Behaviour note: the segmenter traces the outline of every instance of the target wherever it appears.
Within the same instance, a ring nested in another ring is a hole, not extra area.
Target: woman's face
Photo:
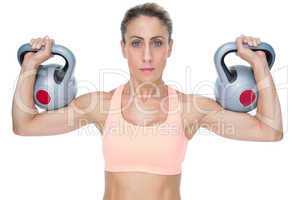
[[[142,82],[146,81],[155,82],[161,79],[163,71],[165,67],[167,59],[171,54],[172,46],[173,41],[168,42],[169,38],[167,27],[163,25],[157,17],[139,16],[128,23],[127,27],[127,31],[125,34],[125,43],[121,42],[123,56],[128,59],[128,64],[131,76],[135,79]]]

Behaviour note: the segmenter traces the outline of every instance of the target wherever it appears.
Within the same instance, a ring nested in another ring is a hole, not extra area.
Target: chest
[[[125,120],[130,123],[137,125],[146,126],[150,126],[154,124],[160,124],[166,121],[168,114],[169,111],[168,100],[158,99],[150,99],[145,101],[134,99],[124,98],[121,103],[121,111],[120,111],[124,119]]]

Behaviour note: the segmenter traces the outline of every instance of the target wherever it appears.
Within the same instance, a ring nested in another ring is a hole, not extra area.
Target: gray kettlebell
[[[65,60],[65,64],[64,66],[57,64],[40,65],[37,72],[34,88],[34,101],[36,105],[43,109],[48,110],[53,110],[61,108],[65,106],[71,102],[75,98],[77,91],[77,86],[76,81],[73,75],[75,64],[75,57],[71,51],[67,48],[61,45],[54,44],[52,48],[52,54],[61,56]],[[37,50],[33,50],[30,44],[27,43],[22,45],[18,50],[17,54],[18,60],[21,66],[23,60],[26,53],[31,52],[37,52]]]
[[[237,52],[237,48],[235,42],[230,42],[225,44],[218,48],[214,56],[214,61],[218,76],[215,85],[215,93],[216,101],[223,107],[228,110],[239,112],[248,112],[256,108],[257,104],[258,94],[258,90],[256,84],[252,67],[245,66],[241,65],[231,66],[229,69],[225,64],[224,59],[226,55],[232,52]],[[275,53],[273,49],[268,43],[262,43],[256,47],[248,46],[245,46],[254,51],[263,51],[266,55],[267,61],[270,70],[275,60]]]

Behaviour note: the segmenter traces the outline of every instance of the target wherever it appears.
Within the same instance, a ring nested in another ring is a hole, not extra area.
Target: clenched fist
[[[266,56],[264,52],[262,51],[254,51],[249,48],[245,47],[244,44],[248,44],[246,45],[255,47],[258,46],[261,42],[259,38],[255,38],[255,37],[240,35],[242,36],[237,37],[236,41],[237,51],[237,55],[252,65],[255,63],[267,63]]]
[[[53,56],[51,52],[54,42],[55,41],[47,36],[46,36],[42,38],[35,38],[31,39],[30,44],[33,50],[38,52],[28,52],[24,57],[24,59],[22,63],[22,67],[32,69],[37,69],[39,65]]]

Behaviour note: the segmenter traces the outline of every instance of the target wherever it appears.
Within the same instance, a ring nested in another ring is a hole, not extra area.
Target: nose
[[[143,59],[144,62],[149,63],[150,63],[152,59],[151,50],[149,45],[145,45]]]

